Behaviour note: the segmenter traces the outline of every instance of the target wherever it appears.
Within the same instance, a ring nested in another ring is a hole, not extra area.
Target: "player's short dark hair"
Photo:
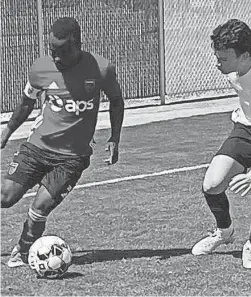
[[[212,45],[215,50],[222,50],[226,49],[233,48],[238,56],[246,52],[248,52],[251,56],[251,30],[249,26],[244,22],[237,19],[230,19],[225,23],[216,27],[211,36],[212,41]]]
[[[77,45],[81,46],[81,30],[79,25],[77,21],[72,17],[64,17],[57,19],[53,24],[51,30],[51,31],[56,38],[61,39],[65,39],[69,37],[69,36],[73,36],[74,39]]]

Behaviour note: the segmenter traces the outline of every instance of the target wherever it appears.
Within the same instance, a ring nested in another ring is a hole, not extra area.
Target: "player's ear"
[[[249,59],[251,55],[250,54],[250,53],[246,51],[246,53],[245,51],[242,55],[242,59],[245,60]]]
[[[70,34],[68,38],[71,42],[74,42],[75,40],[74,36],[72,35],[74,34]]]
[[[68,40],[72,43],[76,44],[77,42],[76,38],[72,35],[74,34],[70,34],[70,37],[69,35]]]

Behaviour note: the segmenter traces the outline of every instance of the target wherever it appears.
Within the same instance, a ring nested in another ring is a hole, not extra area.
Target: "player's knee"
[[[225,190],[221,189],[220,183],[215,179],[204,179],[202,187],[203,193],[206,194],[212,195],[216,195],[224,191]]]
[[[47,203],[41,204],[39,204],[35,202],[32,205],[32,210],[36,213],[40,215],[45,216],[49,215],[49,213],[50,213],[48,209],[49,209],[49,207]]]
[[[32,209],[37,213],[43,216],[48,216],[52,210],[56,208],[58,205],[57,201],[50,196],[51,195],[46,196],[40,195],[36,197],[32,204]],[[41,192],[40,193],[41,195]]]

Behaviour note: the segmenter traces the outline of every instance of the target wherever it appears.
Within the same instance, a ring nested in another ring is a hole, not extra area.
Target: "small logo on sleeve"
[[[28,81],[24,89],[24,93],[28,98],[36,100],[34,99],[37,99],[38,93],[39,95],[40,90],[35,88],[32,86],[31,85],[29,81]]]
[[[19,165],[19,164],[15,162],[11,162],[9,166],[8,174],[11,175],[13,175],[16,171]]]
[[[32,92],[34,91],[34,88],[31,86],[30,85],[27,91],[27,92],[29,95],[33,93]]]

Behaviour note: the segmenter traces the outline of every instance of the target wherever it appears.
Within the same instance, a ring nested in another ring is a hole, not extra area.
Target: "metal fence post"
[[[158,0],[158,20],[159,28],[158,32],[159,40],[159,80],[160,84],[159,88],[161,105],[165,105],[165,48],[164,29],[164,0]]]
[[[37,13],[38,31],[38,40],[39,52],[39,56],[43,56],[44,54],[43,37],[43,17],[42,4],[42,0],[37,0]]]

